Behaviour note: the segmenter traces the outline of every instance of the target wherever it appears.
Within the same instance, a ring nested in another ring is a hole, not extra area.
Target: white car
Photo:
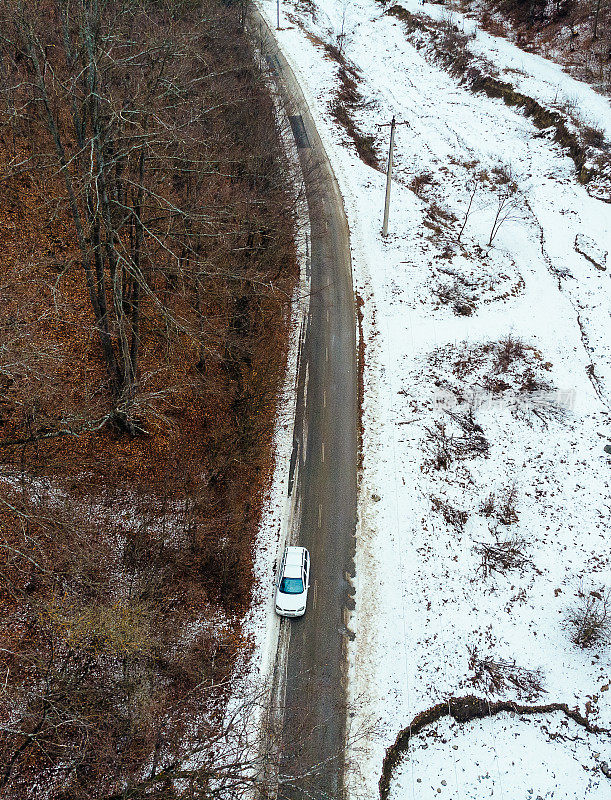
[[[286,617],[299,617],[305,614],[309,584],[310,562],[310,557],[306,548],[297,546],[289,546],[285,550],[281,563],[278,578],[275,603],[275,610],[278,615]]]

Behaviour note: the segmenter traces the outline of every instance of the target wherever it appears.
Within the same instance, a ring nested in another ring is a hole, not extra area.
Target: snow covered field
[[[302,85],[336,171],[350,221],[356,288],[363,300],[366,351],[364,459],[357,536],[357,595],[351,626],[357,636],[350,647],[350,687],[354,728],[378,718],[380,735],[358,754],[349,778],[352,797],[375,797],[385,750],[418,713],[450,697],[470,694],[539,704],[564,701],[600,727],[611,727],[610,646],[581,648],[572,643],[567,614],[587,602],[599,607],[610,584],[610,458],[602,448],[610,440],[611,346],[610,328],[611,206],[593,198],[577,180],[574,162],[524,115],[500,102],[468,91],[436,64],[424,38],[414,47],[403,25],[374,0],[291,0],[285,3],[279,40]],[[611,760],[611,739],[550,715],[524,718],[501,716],[462,724],[445,719],[418,735],[391,783],[390,798],[608,798],[611,786],[600,765]],[[384,163],[390,117],[408,123],[397,128],[389,237],[379,235],[385,176],[359,160],[354,144],[330,112],[340,86],[341,63],[327,45],[340,46],[363,100],[350,112],[360,134],[372,137],[380,163]],[[558,75],[564,94],[579,93],[581,111],[611,131],[611,108],[587,87],[577,88],[555,68],[485,34],[476,40],[490,61],[519,62],[522,89],[543,102],[550,102],[550,74]],[[275,23],[275,3],[263,0],[262,11]],[[434,13],[407,0],[412,12]]]
[[[592,754],[599,752],[596,740],[577,726],[552,716],[548,718],[516,720],[494,718],[480,721],[477,728],[446,720],[413,741],[409,758],[402,763],[396,778],[402,789],[395,796],[425,798],[479,798],[498,797],[511,798],[568,800],[608,796],[608,787],[598,785],[598,758]]]

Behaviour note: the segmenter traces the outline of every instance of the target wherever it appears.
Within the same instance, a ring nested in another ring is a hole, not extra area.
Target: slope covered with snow
[[[357,588],[350,670],[353,731],[378,718],[380,735],[354,754],[355,766],[349,777],[352,797],[375,797],[385,749],[416,714],[452,696],[471,694],[537,703],[564,702],[601,727],[611,725],[608,646],[582,648],[572,643],[571,611],[589,605],[600,608],[611,581],[609,554],[609,490],[611,462],[603,449],[610,435],[611,355],[608,260],[598,265],[583,252],[603,254],[611,249],[611,206],[589,196],[567,154],[518,110],[467,89],[435,62],[427,36],[409,38],[404,25],[373,0],[285,2],[280,41],[304,87],[338,176],[351,226],[355,280],[364,304],[365,353],[364,456],[357,537]],[[508,718],[432,727],[391,781],[391,798],[469,797],[605,797],[611,785],[600,764],[611,759],[611,739],[542,717]],[[397,128],[389,237],[380,237],[385,176],[358,158],[353,137],[369,142],[383,164],[388,141],[388,123],[393,115],[404,124]],[[503,65],[519,58],[522,86],[543,103],[549,100],[551,65],[510,52],[511,44],[502,41]],[[348,106],[351,134],[336,106],[346,101],[347,73],[354,83]],[[601,126],[609,121],[609,108],[597,100],[590,110]],[[275,3],[262,2],[263,11],[275,21]],[[436,771],[452,763],[452,780]],[[582,111],[591,90],[584,86]]]

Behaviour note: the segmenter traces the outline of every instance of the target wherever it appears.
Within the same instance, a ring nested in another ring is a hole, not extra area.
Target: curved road
[[[310,271],[311,281],[310,306],[300,353],[294,444],[289,491],[293,491],[298,534],[295,542],[310,549],[312,565],[311,584],[306,615],[302,619],[282,621],[275,675],[275,697],[284,697],[278,770],[278,797],[293,800],[343,798],[344,748],[346,725],[345,677],[346,612],[353,604],[351,594],[356,516],[357,468],[357,382],[354,302],[348,226],[336,179],[298,83],[264,20],[254,11],[250,30],[258,37],[264,57],[275,78],[291,124],[303,172],[311,229]]]

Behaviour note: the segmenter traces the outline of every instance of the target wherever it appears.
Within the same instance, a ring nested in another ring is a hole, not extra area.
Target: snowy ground
[[[470,51],[492,61],[498,69],[501,78],[510,82],[520,91],[545,103],[552,108],[567,109],[592,125],[605,131],[607,137],[611,137],[611,107],[607,98],[595,91],[592,86],[569,76],[561,65],[533,53],[527,53],[503,37],[494,36],[481,29],[473,18],[455,10],[450,10],[444,5],[424,3],[419,0],[403,0],[401,5],[413,13],[423,13],[435,20],[443,20],[454,23],[459,29],[473,37],[469,44]]]
[[[401,764],[397,779],[403,789],[402,797],[424,799],[504,797],[508,800],[523,798],[527,800],[573,800],[577,798],[602,798],[608,796],[608,787],[599,784],[598,741],[573,723],[557,716],[515,719],[507,716],[480,721],[475,729],[468,724],[462,725],[446,718],[413,741],[409,757]]]
[[[373,0],[292,0],[283,4],[282,46],[304,88],[342,189],[351,228],[356,288],[364,300],[366,352],[365,443],[357,548],[357,589],[350,685],[355,727],[379,717],[381,735],[355,756],[359,766],[349,777],[352,797],[375,797],[384,750],[417,713],[453,695],[476,694],[538,703],[567,702],[600,726],[611,726],[610,646],[584,650],[573,645],[565,621],[568,610],[611,587],[609,547],[609,458],[602,449],[610,438],[611,344],[609,321],[611,206],[588,196],[569,157],[516,110],[465,89],[432,61],[429,48],[412,46],[402,25]],[[435,747],[416,744],[391,785],[391,798],[600,798],[609,796],[611,781],[600,771],[600,761],[611,762],[611,738],[589,736],[571,722],[570,736],[549,736],[558,720],[497,718],[461,725],[439,722]],[[359,71],[358,89],[364,100],[353,115],[361,133],[373,136],[380,161],[384,160],[390,116],[409,123],[397,129],[390,234],[384,241],[379,234],[385,175],[361,163],[345,131],[333,119],[329,108],[338,88],[339,66],[323,43],[337,44],[343,28],[343,54]],[[523,88],[542,102],[549,101],[552,66],[517,51]],[[485,572],[481,549],[497,540],[516,544],[525,561],[519,568]],[[478,657],[508,663],[499,688],[473,680]],[[476,40],[488,59],[509,59],[511,44],[487,35]],[[537,674],[543,689],[514,686],[511,663]],[[610,131],[611,109],[597,98],[590,110],[599,125]],[[498,208],[506,216],[490,247],[488,243]],[[587,116],[591,89],[578,90],[582,109]],[[275,3],[263,0],[261,9],[275,23]],[[562,91],[574,91],[567,77]],[[473,191],[471,209],[458,242]]]

